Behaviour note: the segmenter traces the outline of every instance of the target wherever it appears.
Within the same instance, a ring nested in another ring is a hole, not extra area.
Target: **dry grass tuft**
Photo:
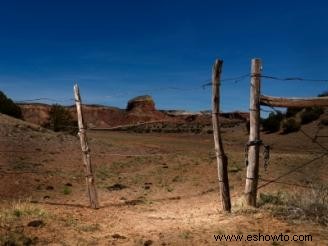
[[[37,205],[30,203],[30,201],[26,200],[23,201],[19,200],[11,203],[8,208],[2,209],[0,213],[0,225],[3,226],[16,220],[24,218],[30,219],[33,218],[42,218],[46,217],[46,212],[42,209],[37,206]]]
[[[279,192],[275,194],[260,194],[260,198],[259,203],[262,207],[266,207],[270,209],[274,215],[285,218],[295,220],[306,220],[314,222],[323,225],[328,225],[328,185],[313,185],[312,189],[305,190],[288,193],[283,193]]]
[[[28,220],[35,219],[44,219],[47,215],[47,213],[36,205],[29,202],[31,201],[23,201],[19,200],[11,203],[8,207],[1,210],[0,213],[0,245],[34,245],[38,239],[29,237],[24,234],[24,226]]]

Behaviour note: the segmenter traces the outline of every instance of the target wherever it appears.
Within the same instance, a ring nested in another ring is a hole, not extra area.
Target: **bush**
[[[284,193],[279,192],[275,194],[265,193],[260,193],[259,195],[258,204],[259,206],[263,206],[267,204],[280,205],[282,205],[284,202]]]
[[[293,132],[296,132],[300,130],[301,126],[301,124],[293,118],[290,118],[283,121],[282,126],[282,131],[285,135],[286,134]]]
[[[209,134],[213,134],[213,130],[212,129],[208,129],[207,131],[206,129],[206,133]]]
[[[49,113],[49,117],[47,121],[43,126],[56,132],[60,131],[67,132],[73,134],[77,133],[77,123],[72,117],[69,111],[64,107],[60,105],[56,104],[53,104],[51,108]]]
[[[274,210],[274,215],[286,217],[290,219],[302,220],[306,220],[314,222],[326,226],[328,225],[328,189],[327,185],[312,185],[312,189],[308,189],[301,192],[287,193],[284,197],[283,201],[284,205],[279,209]]]
[[[327,226],[328,224],[328,189],[327,185],[319,184],[312,184],[308,189],[300,191],[288,192],[280,192],[272,194],[268,193],[260,193],[259,196],[258,205],[270,210],[274,216],[277,216],[285,219],[296,220],[302,220],[314,222],[322,225]]]
[[[328,126],[328,118],[325,118],[320,121],[320,125]]]
[[[1,91],[0,92],[0,113],[1,113],[17,118],[22,119],[22,113],[20,107],[16,104]]]
[[[284,116],[281,112],[277,111],[279,112],[272,112],[270,113],[268,118],[264,119],[262,119],[262,123],[263,131],[270,133],[276,132],[280,130],[280,126],[282,119],[283,121]]]
[[[318,119],[319,118],[322,113],[323,115],[324,110],[322,108],[318,107],[310,107],[312,108],[307,108],[302,112],[300,116],[301,118],[301,124],[306,124]]]
[[[293,117],[298,113],[303,110],[301,109],[303,108],[287,108],[286,115],[287,118]]]
[[[326,91],[318,95],[318,97],[324,97],[328,96],[328,91]]]

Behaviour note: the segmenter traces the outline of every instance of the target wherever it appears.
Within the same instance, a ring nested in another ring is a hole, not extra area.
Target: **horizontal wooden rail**
[[[328,107],[328,97],[322,97],[302,98],[290,98],[274,97],[262,95],[260,97],[260,104],[263,105],[275,107],[283,107],[294,108],[311,107],[315,106],[324,107]]]

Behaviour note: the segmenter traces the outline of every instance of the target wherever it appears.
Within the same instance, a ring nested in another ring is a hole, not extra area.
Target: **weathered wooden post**
[[[99,204],[98,199],[93,169],[91,163],[90,150],[87,141],[86,130],[84,126],[83,116],[81,104],[81,99],[78,85],[76,83],[74,86],[74,90],[76,106],[78,119],[79,134],[82,151],[84,166],[86,182],[87,189],[90,203],[90,206],[95,209],[99,208]]]
[[[215,152],[217,161],[218,171],[218,179],[220,191],[222,207],[224,211],[229,212],[231,211],[231,206],[229,185],[228,176],[228,159],[224,151],[221,134],[219,117],[220,111],[220,79],[223,61],[217,59],[213,65],[212,78],[212,116],[213,132],[215,147]]]
[[[261,74],[261,60],[256,58],[252,60],[251,68],[251,72],[250,105],[250,131],[248,147],[248,161],[246,178],[245,193],[245,197],[247,205],[256,207],[257,191],[258,180],[259,170],[259,150],[261,142],[260,139],[260,90],[261,82],[260,84]]]

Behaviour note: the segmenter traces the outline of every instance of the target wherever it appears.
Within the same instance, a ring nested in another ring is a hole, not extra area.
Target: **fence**
[[[260,137],[260,112],[265,110],[261,109],[261,105],[271,107],[273,112],[275,107],[307,107],[318,106],[323,107],[328,106],[328,97],[312,98],[284,98],[261,95],[261,78],[276,80],[293,81],[328,82],[328,80],[323,80],[307,79],[295,77],[282,78],[264,75],[261,74],[261,61],[253,58],[251,66],[251,73],[229,78],[221,79],[222,68],[223,64],[223,60],[216,60],[213,66],[211,82],[204,80],[199,87],[191,88],[187,88],[171,87],[161,88],[161,90],[179,90],[179,91],[204,89],[209,86],[212,86],[212,120],[215,154],[218,171],[218,185],[220,189],[220,194],[223,211],[231,212],[231,200],[229,187],[228,168],[228,159],[225,152],[220,127],[220,86],[222,82],[238,83],[246,79],[250,79],[250,106],[249,110],[250,120],[250,128],[249,141],[246,145],[247,155],[247,166],[245,190],[244,192],[247,205],[256,206],[257,190],[273,183],[279,183],[309,188],[302,185],[279,181],[283,177],[287,176],[300,169],[328,155],[328,148],[318,142],[316,139],[326,137],[317,134],[313,137],[309,136],[302,130],[300,131],[322,150],[317,157],[273,179],[264,179],[259,177],[259,161],[260,147],[263,143]],[[26,100],[17,102],[32,102],[39,101],[62,102],[75,102],[78,116],[78,127],[65,126],[71,128],[78,129],[81,145],[86,184],[91,207],[96,209],[100,207],[95,183],[94,170],[92,166],[91,159],[90,150],[87,139],[87,128],[83,119],[83,110],[81,98],[78,86],[74,85],[74,99],[69,99],[57,100],[49,98],[39,98]],[[93,128],[90,130],[115,130],[126,127],[162,122],[166,121],[150,121],[134,124],[124,125],[108,128]],[[108,153],[108,155],[131,156],[146,156],[163,155],[161,154],[134,154]],[[266,183],[259,185],[259,180]]]
[[[265,76],[261,75],[261,59],[253,59],[251,68],[250,111],[250,130],[249,141],[246,145],[249,147],[248,154],[248,162],[246,178],[245,193],[247,205],[256,206],[257,190],[259,175],[259,147],[263,144],[260,138],[260,107],[261,105],[273,107],[288,107],[292,108],[295,107],[300,108],[318,106],[328,106],[328,97],[314,98],[284,98],[267,96],[261,95],[261,78],[265,77],[273,79],[277,77]],[[320,158],[328,154],[327,148],[318,144],[326,151]],[[301,78],[290,78],[284,80],[305,80]],[[290,175],[293,171],[286,173],[286,175]],[[317,80],[309,80],[313,82]],[[269,180],[267,184],[271,183]]]

